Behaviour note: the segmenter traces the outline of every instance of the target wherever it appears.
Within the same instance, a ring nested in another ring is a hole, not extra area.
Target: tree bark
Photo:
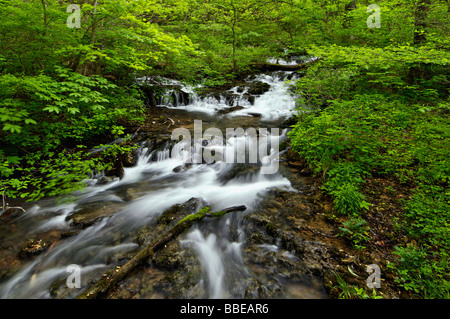
[[[343,28],[347,30],[351,23],[351,22],[350,18],[346,15],[357,8],[356,4],[356,0],[352,0],[352,1],[346,4],[344,8],[344,13]]]
[[[112,288],[124,278],[132,271],[149,259],[153,257],[154,253],[164,247],[167,243],[186,231],[189,228],[196,222],[206,217],[216,218],[228,213],[245,210],[247,206],[236,206],[228,208],[216,213],[209,212],[209,208],[206,207],[200,210],[195,214],[189,215],[180,221],[168,231],[156,239],[140,251],[130,260],[121,267],[115,271],[111,271],[103,276],[95,285],[76,298],[79,299],[93,299],[102,297]]]
[[[426,42],[426,35],[427,19],[429,7],[431,3],[431,0],[421,0],[418,4],[415,9],[414,18],[414,37],[413,41],[414,45],[420,46]],[[408,83],[411,85],[415,83],[417,79],[430,78],[429,70],[419,65],[414,65],[409,68],[408,75]]]
[[[417,6],[416,5],[415,11],[414,18],[415,16],[414,25],[414,43],[415,45],[419,45],[425,42],[426,41],[426,37],[425,30],[427,26],[427,22],[426,21],[430,4],[431,4],[431,0],[421,0]]]

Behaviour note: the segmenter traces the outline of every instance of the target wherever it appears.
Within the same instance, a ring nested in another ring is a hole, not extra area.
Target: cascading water
[[[232,87],[226,94],[220,94],[201,96],[195,92],[195,87],[187,86],[177,81],[176,84],[180,89],[176,91],[169,89],[162,98],[160,105],[165,107],[205,113],[210,115],[214,115],[231,107],[239,107],[238,110],[227,112],[228,116],[257,116],[267,120],[274,120],[282,118],[290,117],[295,106],[295,98],[288,92],[289,88],[285,80],[289,79],[294,80],[298,79],[299,75],[293,72],[284,72],[280,71],[269,74],[262,74],[253,78],[249,78],[245,81],[248,85]],[[250,86],[256,83],[264,83],[269,85],[270,89],[261,95],[252,96],[248,91]],[[186,103],[186,98],[182,98],[182,92],[190,95],[189,103]],[[174,82],[169,82],[171,87]]]
[[[25,260],[0,279],[0,298],[51,298],[52,286],[68,277],[66,267],[72,264],[81,265],[84,286],[96,280],[109,268],[111,263],[126,253],[139,249],[139,245],[133,241],[133,234],[146,225],[155,221],[162,212],[173,205],[183,203],[192,198],[201,198],[215,211],[233,206],[245,205],[250,212],[264,193],[273,188],[293,190],[288,179],[279,174],[261,175],[261,165],[269,165],[277,160],[277,153],[266,156],[256,168],[252,167],[237,174],[233,171],[238,164],[221,162],[185,166],[186,156],[170,156],[175,153],[182,153],[183,146],[179,143],[174,146],[167,144],[153,150],[145,144],[141,147],[136,165],[125,169],[123,178],[113,180],[103,185],[97,177],[89,181],[90,186],[57,203],[52,200],[45,200],[37,203],[25,214],[8,223],[0,224],[0,233],[7,234],[2,236],[1,249],[17,248],[18,238],[51,231],[66,233],[77,231],[75,235],[58,240],[47,250],[31,260]],[[223,298],[229,296],[234,274],[234,281],[248,274],[240,248],[245,241],[245,235],[242,229],[242,213],[212,222],[191,231],[181,240],[181,247],[195,251],[202,269],[205,295],[210,298]],[[289,94],[283,80],[289,73],[282,74],[262,75],[251,81],[259,81],[270,85],[270,89],[250,103],[245,97],[246,89],[240,90],[233,88],[232,93],[237,94],[233,104],[243,106],[240,110],[228,114],[232,117],[259,113],[266,121],[290,116],[296,102]],[[182,103],[170,107],[213,114],[219,110],[230,106],[220,101],[199,97],[190,90],[186,90],[192,93],[189,103]],[[79,231],[72,225],[71,215],[93,205],[105,211],[102,219]],[[230,137],[222,147],[234,149],[237,139]],[[79,292],[75,290],[67,297],[74,297]],[[211,144],[203,147],[215,147]],[[230,224],[233,218],[233,230]]]

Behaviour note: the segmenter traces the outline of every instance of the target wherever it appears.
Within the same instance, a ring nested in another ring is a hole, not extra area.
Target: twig
[[[132,136],[131,139],[133,139],[139,131],[140,130],[142,126],[140,126],[135,132]]]
[[[24,212],[26,212],[24,208],[17,206],[11,207],[7,206],[8,204],[6,203],[5,205],[5,201],[6,195],[5,197],[6,187],[3,191],[2,198],[2,208],[5,212],[6,211],[10,209],[19,209],[23,211]]]

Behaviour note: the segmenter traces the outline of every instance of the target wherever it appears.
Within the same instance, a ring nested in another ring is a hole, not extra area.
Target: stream
[[[290,194],[298,191],[281,169],[273,174],[262,174],[261,168],[280,164],[278,155],[286,150],[270,148],[252,164],[217,161],[213,163],[186,164],[186,145],[166,139],[158,142],[150,140],[140,141],[136,165],[124,168],[123,178],[107,178],[100,174],[89,179],[87,188],[62,198],[41,200],[25,207],[28,212],[14,214],[0,221],[0,250],[3,265],[0,274],[0,298],[74,298],[90,286],[107,271],[119,266],[142,247],[137,237],[148,225],[154,224],[162,213],[176,204],[188,203],[194,199],[197,206],[201,202],[210,206],[212,211],[245,204],[247,210],[200,222],[175,241],[178,259],[184,266],[163,268],[150,264],[143,273],[136,273],[123,283],[123,290],[133,290],[133,277],[140,282],[139,298],[240,298],[268,296],[283,297],[326,297],[322,286],[309,279],[284,281],[276,276],[277,270],[272,270],[272,275],[256,269],[252,258],[273,258],[280,255],[293,273],[301,271],[296,268],[302,265],[295,253],[285,248],[277,240],[255,244],[249,249],[251,232],[244,217],[257,210],[262,200],[275,189]],[[191,118],[202,121],[202,131],[214,127],[225,133],[227,128],[250,127],[267,128],[270,145],[274,146],[274,139],[285,141],[287,129],[279,129],[280,137],[271,134],[271,128],[277,128],[292,115],[296,105],[295,99],[289,92],[285,80],[297,81],[299,75],[288,72],[272,72],[248,78],[247,85],[232,88],[223,94],[209,94],[201,96],[192,88],[175,81],[168,83],[182,88],[170,91],[158,101],[159,106],[174,112],[186,112]],[[215,151],[234,152],[237,145],[249,145],[248,135],[236,138],[227,136],[218,145],[201,140],[203,150],[214,147]],[[80,266],[81,289],[70,289],[66,287],[69,265]],[[17,259],[17,252],[31,239],[44,247],[41,252]],[[93,210],[98,218],[82,226],[74,222],[74,214],[86,211],[89,215]],[[265,84],[266,91],[259,94],[248,93],[254,83]],[[291,294],[281,286],[302,288],[303,294]],[[282,291],[274,295],[270,293],[271,289]],[[183,285],[183,289],[173,288],[177,285]],[[142,284],[145,276],[147,283]]]

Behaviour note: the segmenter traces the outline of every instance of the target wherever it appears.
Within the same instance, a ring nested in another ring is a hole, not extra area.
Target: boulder
[[[218,115],[224,115],[237,111],[244,109],[244,107],[242,106],[232,106],[234,107],[225,108],[227,109],[222,109],[217,112]]]
[[[96,222],[104,218],[109,217],[116,213],[122,205],[119,203],[113,203],[109,202],[107,203],[95,203],[89,204],[85,206],[79,210],[67,216],[65,220],[70,221],[71,225],[81,228],[85,228],[91,226]]]
[[[41,253],[46,251],[50,245],[50,243],[43,240],[44,239],[40,239],[38,240],[29,240],[20,250],[18,254],[20,259],[25,259],[41,254]]]
[[[270,85],[267,83],[263,83],[265,82],[257,81],[259,82],[255,82],[249,83],[249,87],[250,86],[247,92],[248,94],[253,95],[261,95],[265,93],[270,90]]]

